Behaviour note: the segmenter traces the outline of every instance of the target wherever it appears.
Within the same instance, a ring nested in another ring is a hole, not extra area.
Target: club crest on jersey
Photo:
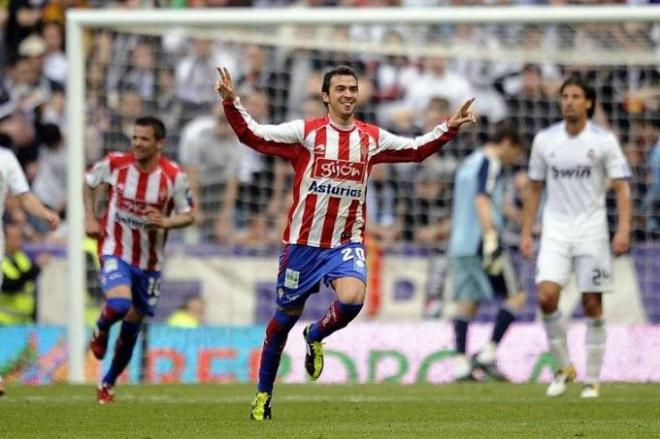
[[[589,149],[587,153],[587,156],[590,160],[595,161],[596,159],[596,155],[593,149]]]
[[[318,158],[315,164],[312,175],[316,178],[327,178],[335,180],[344,181],[363,182],[364,174],[365,167],[364,163],[322,158]]]

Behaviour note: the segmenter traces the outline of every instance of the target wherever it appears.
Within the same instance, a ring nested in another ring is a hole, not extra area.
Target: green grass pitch
[[[0,401],[0,438],[37,437],[177,438],[206,437],[360,438],[407,437],[413,438],[496,437],[544,438],[548,437],[639,438],[660,437],[660,384],[606,384],[598,400],[580,400],[580,386],[574,383],[563,397],[552,399],[545,398],[543,385],[529,384],[466,383],[443,385],[420,384],[414,385],[379,384],[371,385],[277,385],[273,406],[273,420],[261,423],[248,420],[249,407],[255,391],[253,385],[232,384],[178,385],[122,385],[117,388],[115,404],[100,407],[95,401],[95,389],[91,386],[52,385],[35,387],[10,385]]]

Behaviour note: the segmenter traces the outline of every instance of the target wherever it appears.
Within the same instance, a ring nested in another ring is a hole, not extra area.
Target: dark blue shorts
[[[113,256],[102,256],[101,261],[102,269],[100,275],[100,279],[101,287],[104,293],[120,285],[126,285],[130,288],[132,297],[132,304],[142,315],[154,316],[154,309],[157,303],[160,293],[160,277],[161,273],[158,271],[148,271],[140,269],[129,264],[120,258]]]
[[[290,244],[285,246],[281,251],[277,285],[277,305],[283,308],[301,306],[310,295],[319,291],[321,280],[328,284],[336,279],[346,277],[354,277],[367,284],[367,268],[364,248],[361,243],[348,243],[332,249]]]

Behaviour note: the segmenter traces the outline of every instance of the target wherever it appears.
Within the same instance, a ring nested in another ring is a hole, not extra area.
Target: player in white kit
[[[29,191],[29,187],[25,176],[14,154],[8,149],[0,147],[0,264],[4,254],[4,239],[2,219],[5,207],[5,203],[8,193],[10,193],[18,198],[22,206],[27,212],[44,220],[53,231],[59,226],[59,216],[54,212],[47,208]],[[4,383],[0,375],[0,396],[4,395]],[[0,269],[0,286],[2,283],[2,272]]]
[[[558,306],[561,289],[567,283],[572,272],[576,274],[577,288],[582,295],[582,304],[587,323],[586,338],[586,373],[581,398],[598,398],[600,391],[599,379],[606,342],[606,332],[603,318],[602,294],[611,289],[611,256],[606,217],[605,198],[609,180],[616,195],[618,225],[611,243],[611,251],[618,256],[628,251],[630,246],[631,200],[629,184],[630,171],[615,135],[590,121],[595,105],[595,90],[576,75],[565,80],[560,90],[563,121],[549,127],[535,135],[529,164],[530,192],[524,202],[522,231],[520,247],[524,257],[531,258],[533,254],[532,228],[543,188],[547,188],[547,201],[543,212],[541,241],[537,264],[536,279],[539,303],[551,352],[558,361],[559,367],[553,380],[547,389],[546,395],[552,397],[562,395],[566,389],[566,383],[575,379],[576,371],[570,360],[567,348],[565,327]]]

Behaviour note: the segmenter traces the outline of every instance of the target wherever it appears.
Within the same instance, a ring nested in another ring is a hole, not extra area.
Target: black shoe
[[[477,360],[477,356],[476,355],[472,357],[472,364],[474,369],[480,370],[489,378],[496,381],[503,382],[509,382],[509,380],[497,367],[496,362],[488,363],[482,363]]]

